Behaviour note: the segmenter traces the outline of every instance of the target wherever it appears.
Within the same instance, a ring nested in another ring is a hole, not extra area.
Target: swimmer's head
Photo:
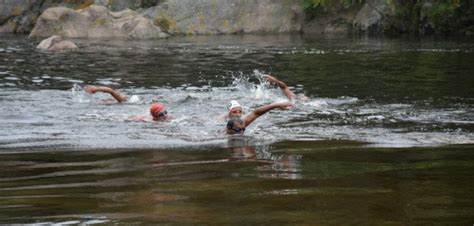
[[[159,102],[155,102],[150,105],[150,114],[152,115],[153,119],[153,120],[157,121],[166,119],[167,115],[167,113],[165,105]]]
[[[229,112],[229,117],[240,117],[242,114],[242,107],[237,101],[233,100],[227,105],[227,108]]]
[[[229,134],[233,135],[234,134],[243,134],[245,131],[245,124],[242,119],[235,117],[233,118],[232,118],[227,122],[226,129],[226,133]]]

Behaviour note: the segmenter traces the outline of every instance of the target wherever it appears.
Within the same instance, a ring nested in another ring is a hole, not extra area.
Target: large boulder
[[[42,50],[54,51],[73,50],[78,48],[76,44],[70,41],[66,40],[64,40],[61,36],[55,35],[54,35],[40,42],[40,44],[35,48]]]
[[[367,0],[363,6],[357,14],[353,21],[353,26],[356,30],[364,32],[368,32],[377,33],[382,31],[386,21],[386,17],[392,13],[390,7],[385,0]]]
[[[68,1],[46,0],[0,0],[0,32],[17,33],[28,33],[32,30],[35,25],[37,19],[42,12],[51,7],[56,7],[60,6],[65,7],[76,9],[81,9],[86,7],[94,3],[94,0],[80,0]]]
[[[356,4],[349,6],[343,4],[339,1],[331,1],[326,6],[318,8],[318,13],[307,13],[309,14],[307,19],[311,19],[304,22],[302,30],[304,34],[317,35],[344,36],[351,32],[353,18],[356,16],[362,6],[361,4]]]
[[[7,21],[5,24],[1,25],[0,26],[0,33],[14,33],[15,31],[16,25],[11,21]]]
[[[31,4],[29,0],[0,0],[0,24],[3,24],[13,17],[21,15],[23,13],[30,8]]]
[[[20,33],[29,32],[24,30],[31,29],[36,19],[36,15],[32,11],[32,9],[37,8],[35,2],[30,0],[0,0],[0,33]]]
[[[243,1],[233,0],[169,0],[154,7],[152,7],[144,11],[144,16],[148,18],[167,32],[171,34],[219,34],[242,33],[254,33],[265,32],[275,33],[300,31],[302,21],[304,16],[299,1],[289,0],[247,0]]]
[[[105,6],[92,5],[84,9],[78,10],[62,7],[55,7],[47,9],[38,19],[36,25],[30,34],[30,37],[48,37],[54,35],[59,35],[64,37],[75,38],[129,38],[140,39],[163,38],[169,36],[161,31],[160,27],[156,26],[149,20],[132,10],[126,10],[118,12],[110,12]]]

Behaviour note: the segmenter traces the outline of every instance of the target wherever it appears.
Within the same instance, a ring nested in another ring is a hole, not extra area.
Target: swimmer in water
[[[172,118],[168,114],[166,107],[163,103],[157,102],[152,102],[149,108],[150,114],[151,115],[142,115],[136,116],[135,115],[134,120],[139,121],[168,121]],[[84,87],[84,89],[87,93],[89,93],[93,94],[97,92],[109,93],[117,102],[121,103],[125,102],[129,99],[128,98],[110,87],[104,86],[94,86],[88,85]]]
[[[283,110],[287,110],[291,108],[293,106],[292,103],[288,102],[281,102],[277,103],[274,103],[262,106],[257,108],[251,112],[241,117],[233,117],[228,120],[226,127],[226,133],[230,135],[240,134],[240,135],[244,133],[247,126],[248,126],[255,120],[259,117],[271,110],[278,108]]]
[[[97,92],[109,93],[117,102],[121,103],[126,102],[128,98],[110,87],[102,86],[96,86],[88,85],[84,87],[84,91],[85,91],[88,93],[93,94]]]
[[[262,77],[264,78],[271,83],[275,84],[282,90],[283,94],[287,97],[289,101],[296,100],[298,100],[307,101],[309,98],[305,96],[300,96],[296,95],[293,91],[290,90],[286,83],[283,82],[268,74],[267,74]],[[231,118],[237,117],[241,117],[243,113],[243,108],[236,100],[232,100],[227,106],[227,108],[228,112],[219,116],[218,115],[217,122],[222,123],[229,120]]]
[[[223,123],[231,118],[236,117],[241,117],[243,112],[243,108],[236,100],[232,100],[227,104],[227,108],[228,112],[221,115],[217,117],[217,122],[222,123]]]

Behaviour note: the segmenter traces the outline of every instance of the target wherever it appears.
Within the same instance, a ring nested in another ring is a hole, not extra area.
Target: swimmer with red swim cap
[[[155,102],[150,105],[150,114],[152,117],[154,122],[155,121],[163,121],[171,119],[169,115],[168,117],[168,113],[166,109],[165,105],[159,102]]]
[[[149,110],[150,114],[148,115],[139,115],[132,118],[136,121],[143,121],[141,122],[150,121],[167,121],[171,120],[171,116],[169,115],[168,114],[166,107],[163,103],[158,102],[154,102],[150,105]]]
[[[168,115],[166,108],[166,106],[162,103],[158,102],[154,102],[150,105],[149,112],[150,110],[150,115],[142,115],[134,117],[135,120],[140,121],[166,121],[172,118]],[[117,102],[122,103],[128,101],[131,99],[137,96],[132,96],[132,98],[129,98],[123,95],[117,91],[109,87],[105,86],[93,86],[89,85],[84,87],[84,90],[89,93],[93,94],[97,92],[109,93]]]

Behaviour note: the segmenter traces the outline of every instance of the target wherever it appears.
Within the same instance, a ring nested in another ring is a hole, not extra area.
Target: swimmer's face
[[[242,113],[242,108],[240,107],[234,107],[236,108],[232,108],[229,112],[229,117],[241,117]]]
[[[232,127],[229,126],[227,127],[226,128],[227,135],[228,134],[232,135],[237,134],[243,134],[245,131],[245,125],[241,120],[235,120]]]
[[[167,115],[167,111],[165,110],[162,111],[157,113],[152,114],[154,122],[155,121],[161,121],[166,119]]]

